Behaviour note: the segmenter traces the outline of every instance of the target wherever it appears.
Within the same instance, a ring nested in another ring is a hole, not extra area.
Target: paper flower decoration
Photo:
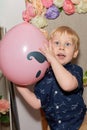
[[[87,71],[85,71],[83,77],[83,82],[84,86],[87,86]]]
[[[42,15],[37,15],[37,16],[33,18],[30,22],[31,23],[39,28],[43,28],[47,26],[48,25],[47,22],[46,18]]]
[[[59,17],[61,12],[64,11],[65,14],[69,16],[75,13],[87,13],[87,0],[25,0],[26,4],[26,10],[23,11],[22,16],[23,16],[23,20],[29,22],[33,24],[39,28],[43,28],[47,26],[48,25],[47,20],[47,19],[49,20],[51,20],[49,19],[54,20]]]
[[[48,19],[55,19],[59,16],[60,12],[58,8],[54,5],[52,5],[52,6],[48,8],[45,14],[45,17]]]
[[[79,4],[77,4],[76,8],[76,12],[81,13],[87,13],[87,0],[80,0]]]
[[[41,0],[44,7],[48,8],[53,5],[53,0]]]
[[[10,108],[9,102],[5,99],[2,98],[2,96],[0,96],[0,122],[3,123],[9,123],[9,112],[8,114],[9,110],[9,106]]]
[[[75,12],[75,7],[73,3],[71,3],[73,2],[69,0],[65,0],[63,4],[63,9],[65,13],[69,15],[70,14],[76,13]]]

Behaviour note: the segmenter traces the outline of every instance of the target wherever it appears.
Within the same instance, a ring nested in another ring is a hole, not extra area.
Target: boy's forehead
[[[68,41],[72,42],[73,38],[73,37],[65,32],[63,33],[58,32],[56,33],[55,33],[51,39],[54,40],[62,40],[65,41],[63,40]]]
[[[62,35],[69,34],[65,31],[60,32],[62,31],[56,31],[56,33],[55,31],[53,35],[55,36],[56,35]]]
[[[55,32],[53,36],[53,37],[57,37],[66,36],[70,37],[70,35],[65,31],[63,32]]]

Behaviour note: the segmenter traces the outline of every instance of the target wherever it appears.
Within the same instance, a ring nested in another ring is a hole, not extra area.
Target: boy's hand
[[[51,62],[51,60],[52,62],[55,57],[54,51],[53,50],[52,43],[49,42],[48,44],[44,43],[44,47],[40,48],[40,50],[47,59],[50,64]]]

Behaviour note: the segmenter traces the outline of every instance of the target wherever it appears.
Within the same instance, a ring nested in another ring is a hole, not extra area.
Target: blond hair
[[[79,50],[80,40],[78,34],[71,28],[67,26],[61,26],[57,28],[53,31],[52,32],[50,35],[50,39],[49,37],[50,40],[54,38],[53,37],[58,33],[60,33],[61,36],[63,33],[67,33],[71,39],[73,43],[74,45],[75,43],[75,49],[78,50]]]

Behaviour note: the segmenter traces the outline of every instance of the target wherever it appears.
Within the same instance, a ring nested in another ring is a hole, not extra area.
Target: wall
[[[80,51],[81,49],[80,55],[77,61],[77,64],[81,65],[85,71],[87,68],[87,60],[86,56],[87,46],[86,44],[87,40],[87,22],[86,24],[87,18],[87,14],[75,14],[71,16],[68,16],[63,13],[61,13],[61,15],[55,20],[50,20],[48,21],[49,27],[48,25],[47,29],[49,32],[55,28],[56,27],[62,25],[67,25],[71,27],[76,30],[76,31],[79,35],[81,40],[81,44]],[[0,0],[0,22],[1,26],[3,26],[7,28],[7,30],[8,30],[15,25],[21,22],[22,22],[22,18],[21,14],[25,7],[24,0]],[[29,130],[27,129],[36,130],[41,130],[40,115],[39,111],[34,110],[25,103],[25,102],[15,90],[16,95],[17,107],[19,118],[20,126],[21,130]],[[87,104],[87,89],[85,88],[84,96],[86,104]]]
[[[25,0],[0,0],[0,26],[6,27],[7,31],[8,30],[17,24],[21,22],[23,22],[22,17],[22,12],[25,8]]]

